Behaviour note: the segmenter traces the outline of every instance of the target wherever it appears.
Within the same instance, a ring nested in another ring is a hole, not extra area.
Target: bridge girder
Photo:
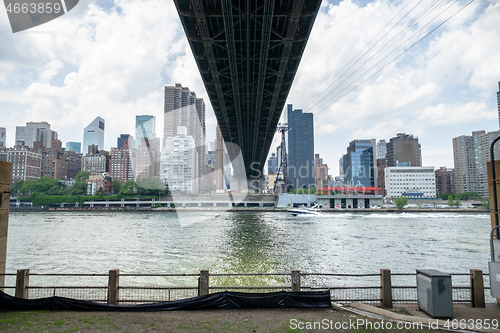
[[[247,179],[261,177],[274,134],[322,0],[294,0],[290,1],[270,0],[174,0],[182,23],[219,125],[224,141],[240,148],[228,150],[232,159],[240,152],[243,158]]]

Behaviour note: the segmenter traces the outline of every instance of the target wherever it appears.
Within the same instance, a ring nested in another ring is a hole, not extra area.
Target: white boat
[[[289,209],[288,211],[294,216],[322,216],[322,214],[318,211],[317,206],[318,206],[316,203],[315,205],[309,208],[304,206],[294,209]]]

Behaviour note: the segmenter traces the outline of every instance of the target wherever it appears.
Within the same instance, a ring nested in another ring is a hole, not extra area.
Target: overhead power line
[[[434,32],[464,9],[470,5],[475,0],[471,0],[445,19],[441,21],[433,28],[415,42],[405,47],[410,40],[423,33],[426,28],[437,20],[442,15],[458,2],[458,0],[453,1],[443,9],[439,11],[439,6],[443,0],[434,0],[418,12],[414,9],[424,1],[420,0],[393,25],[388,31],[384,32],[389,25],[410,5],[412,1],[410,1],[374,36],[366,46],[341,69],[338,73],[328,80],[327,84],[323,85],[318,92],[304,105],[304,109],[310,110],[314,113],[320,112],[330,105],[333,104],[350,93],[360,85],[370,79],[399,58]],[[373,54],[369,55],[370,51],[377,45],[381,43],[408,15],[415,11],[415,17],[411,20],[393,36],[381,46],[375,50]],[[419,23],[434,13],[439,12],[408,37],[408,32]],[[380,34],[383,34],[380,38],[376,39]],[[375,39],[377,40],[371,45]]]

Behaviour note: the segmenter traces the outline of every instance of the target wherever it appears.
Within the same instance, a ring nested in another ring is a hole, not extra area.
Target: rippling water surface
[[[294,217],[285,212],[184,212],[183,218],[192,222],[181,226],[174,212],[59,212],[55,213],[11,213],[9,219],[7,263],[7,273],[26,267],[35,273],[106,273],[109,269],[118,268],[124,273],[195,273],[208,267],[212,273],[251,272],[287,272],[292,269],[310,272],[361,273],[378,273],[380,268],[387,268],[395,272],[412,273],[417,268],[433,268],[449,272],[468,272],[472,267],[487,272],[487,263],[490,257],[489,246],[490,219],[488,214],[442,213],[328,213],[321,217]]]

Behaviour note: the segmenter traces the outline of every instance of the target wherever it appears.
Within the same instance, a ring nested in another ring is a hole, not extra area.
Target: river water
[[[9,217],[7,260],[7,272],[14,273],[17,269],[28,268],[34,273],[107,273],[109,269],[119,268],[122,273],[197,273],[201,269],[210,269],[210,273],[288,272],[292,269],[299,269],[303,272],[338,273],[378,273],[381,268],[387,268],[394,272],[411,273],[420,268],[431,268],[449,272],[467,273],[472,267],[487,272],[487,264],[490,257],[489,241],[490,219],[488,214],[447,213],[327,213],[320,217],[294,217],[285,212],[182,212],[182,219],[191,223],[180,223],[175,212],[93,212],[11,213]]]

